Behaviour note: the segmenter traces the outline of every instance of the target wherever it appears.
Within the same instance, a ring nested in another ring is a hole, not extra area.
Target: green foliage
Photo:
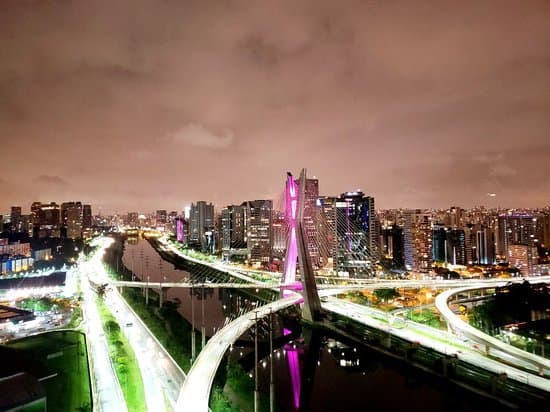
[[[396,298],[400,296],[399,292],[394,288],[383,288],[379,289],[374,290],[374,296],[378,299],[384,302],[386,302],[392,299]]]
[[[102,300],[98,298],[96,301],[107,339],[109,348],[109,354],[114,366],[129,411],[135,411],[137,412],[146,410],[143,383],[140,370],[134,353],[129,343],[124,335],[120,331],[120,327],[111,313]]]
[[[241,410],[235,406],[233,406],[224,394],[221,388],[215,387],[211,395],[210,404],[210,408],[212,412],[238,412]]]
[[[413,310],[408,313],[408,318],[413,321],[419,323],[424,324],[436,328],[441,328],[441,321],[439,315],[435,313],[429,309],[423,309],[421,310]]]

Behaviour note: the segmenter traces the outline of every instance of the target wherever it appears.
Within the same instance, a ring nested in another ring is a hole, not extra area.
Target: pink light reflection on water
[[[298,351],[289,345],[285,345],[285,349],[287,354],[287,360],[288,362],[291,381],[293,397],[295,410],[299,410],[300,402],[301,383],[300,370],[299,362]],[[283,332],[285,336],[291,333],[290,330],[285,328]]]

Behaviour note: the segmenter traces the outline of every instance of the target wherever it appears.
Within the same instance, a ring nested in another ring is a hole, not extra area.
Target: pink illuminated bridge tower
[[[307,239],[305,230],[303,226],[303,218],[305,199],[306,173],[306,169],[302,169],[298,183],[290,172],[287,173],[287,179],[285,191],[285,213],[289,229],[288,233],[285,264],[283,278],[284,284],[288,284],[295,283],[297,267],[299,267],[301,276],[301,284],[296,284],[296,289],[303,289],[304,302],[302,310],[302,317],[305,321],[312,322],[318,321],[322,318],[321,306],[306,240]],[[285,292],[283,289],[282,293],[284,296]]]

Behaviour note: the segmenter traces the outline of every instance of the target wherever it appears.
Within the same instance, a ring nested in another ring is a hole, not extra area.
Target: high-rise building
[[[247,244],[249,252],[249,262],[252,264],[270,264],[272,257],[272,247],[271,243],[272,239],[271,233],[272,225],[272,214],[273,206],[271,200],[256,200],[247,202],[247,215],[248,219],[247,226]]]
[[[221,216],[221,234],[222,252],[225,259],[230,260],[235,255],[245,257],[248,255],[247,242],[247,211],[248,209],[246,203],[239,205],[231,205],[222,209]]]
[[[533,266],[537,264],[537,251],[536,247],[526,245],[522,244],[512,244],[508,246],[507,259],[510,264],[520,270],[521,274],[524,276],[530,276],[533,271]]]
[[[459,229],[463,227],[464,220],[464,210],[459,207],[452,206],[447,212],[446,210],[444,221],[445,226],[454,229]]]
[[[135,212],[128,212],[125,221],[126,219],[125,224],[130,227],[135,228],[139,226],[139,213]]]
[[[165,210],[157,210],[156,213],[156,225],[158,226],[162,226],[166,225],[167,221],[167,211]]]
[[[546,213],[541,216],[541,221],[543,236],[543,244],[545,248],[550,248],[550,212],[547,211]]]
[[[382,242],[381,247],[383,255],[387,258],[392,259],[396,268],[400,268],[404,267],[404,246],[403,229],[396,225],[391,225],[382,229],[382,237],[381,235]]]
[[[378,257],[378,240],[376,236],[376,220],[374,208],[374,197],[365,196],[361,191],[343,193],[335,204],[337,241],[336,248],[336,270],[347,274],[352,277],[363,277],[371,275],[373,266]]]
[[[31,216],[33,233],[33,237],[37,238],[54,237],[60,237],[60,224],[61,226],[60,208],[58,204],[54,202],[47,204],[43,204],[39,202],[34,202],[31,207]]]
[[[273,211],[272,224],[272,255],[273,259],[276,259],[281,262],[284,258],[286,253],[286,246],[288,234],[288,228],[285,217],[284,212],[277,211]]]
[[[83,207],[82,211],[83,215],[82,220],[82,225],[83,229],[90,229],[92,226],[92,210],[91,205],[87,204],[84,204]]]
[[[308,178],[305,183],[304,194],[303,226],[305,230],[307,245],[310,258],[314,268],[319,268],[321,265],[319,245],[319,223],[317,201],[319,194],[319,183],[317,178],[310,179]],[[299,187],[300,179],[295,179],[296,186]]]
[[[496,260],[495,251],[495,233],[491,228],[484,224],[476,223],[478,224],[468,224],[465,229],[466,245],[466,259],[468,264],[481,264],[485,265],[490,264],[494,264]]]
[[[64,232],[65,237],[71,239],[78,239],[82,238],[83,218],[83,207],[81,202],[64,202],[61,206],[62,232]]]
[[[18,232],[22,231],[21,224],[22,214],[22,210],[20,206],[12,206],[11,209],[11,230],[17,232]]]
[[[538,247],[542,242],[542,227],[539,221],[539,216],[529,213],[522,213],[512,212],[514,213],[501,214],[498,219],[499,236],[498,237],[498,254],[502,256],[508,256],[508,250],[511,245],[526,245],[532,247]]]
[[[460,229],[454,229],[439,225],[434,225],[432,231],[432,258],[434,262],[457,265],[466,265],[466,241],[465,232]]]
[[[206,234],[208,232],[212,233],[214,229],[214,207],[211,203],[207,203],[204,201],[197,201],[199,202],[191,204],[189,222],[189,244],[195,247],[198,247],[202,250],[207,250],[209,239],[207,239]]]
[[[336,266],[337,260],[337,243],[338,241],[336,219],[337,219],[336,209],[337,197],[328,197],[324,196],[317,199],[319,221],[319,242],[320,248],[321,266],[326,267],[329,269],[338,270]]]
[[[416,209],[417,210],[407,210],[403,212],[404,222],[404,236],[405,264],[407,268],[425,272],[429,270],[432,266],[432,217],[431,213]]]

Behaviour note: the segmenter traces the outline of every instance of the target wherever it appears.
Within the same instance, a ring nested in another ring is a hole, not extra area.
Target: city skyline
[[[549,50],[545,39],[550,38],[550,6],[547,1],[499,2],[498,9],[488,2],[402,4],[347,2],[339,5],[317,1],[244,6],[228,2],[206,6],[188,2],[149,3],[119,2],[106,8],[87,2],[3,2],[0,6],[0,47],[5,51],[0,72],[0,134],[4,159],[21,161],[25,166],[5,168],[0,176],[3,192],[0,209],[39,201],[80,199],[107,213],[129,209],[153,210],[159,206],[177,210],[197,199],[210,200],[219,206],[243,199],[272,199],[283,190],[284,172],[305,167],[320,179],[320,192],[330,195],[359,188],[377,199],[378,207],[441,207],[455,204],[463,206],[542,207],[550,200],[549,168],[550,100]]]

